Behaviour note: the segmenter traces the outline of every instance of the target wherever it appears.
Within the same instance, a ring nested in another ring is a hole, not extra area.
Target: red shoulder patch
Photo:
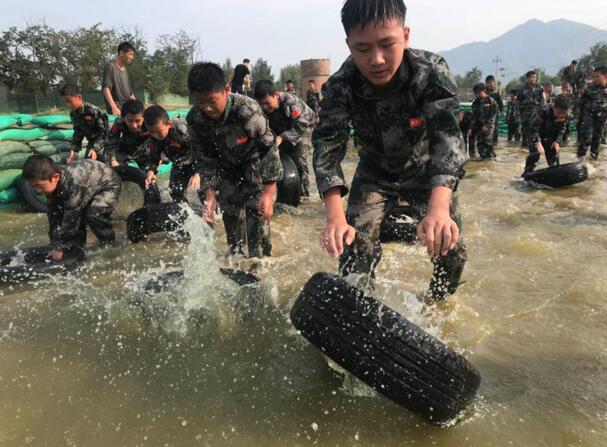
[[[120,130],[118,126],[114,125],[111,130],[111,134],[115,136],[119,134],[120,132]]]
[[[249,141],[249,137],[245,135],[245,136],[238,137],[236,141],[236,144],[240,146],[247,144]]]
[[[422,127],[425,123],[425,120],[421,117],[414,117],[408,119],[408,124],[410,128],[418,128]]]
[[[291,117],[292,119],[296,119],[300,117],[302,113],[303,112],[299,109],[293,109],[291,112]]]

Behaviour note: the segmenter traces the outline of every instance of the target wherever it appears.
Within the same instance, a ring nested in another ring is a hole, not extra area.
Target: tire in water
[[[59,261],[52,261],[47,256],[50,250],[49,246],[28,248],[22,251],[9,251],[0,253],[0,285],[14,285],[48,277],[67,273],[75,270],[83,264],[85,258],[84,250],[75,247],[64,251],[63,259]],[[23,263],[16,265],[11,265],[20,255],[23,252]]]
[[[181,203],[170,202],[146,206],[133,212],[128,216],[127,223],[127,236],[130,241],[134,243],[140,242],[148,235],[155,233],[177,231],[181,229],[187,218],[187,213]]]
[[[295,163],[287,154],[281,154],[281,161],[284,175],[282,180],[277,184],[277,203],[282,203],[296,207],[300,205],[301,201],[301,183],[299,174]]]
[[[556,166],[530,172],[524,175],[524,180],[551,187],[556,188],[572,185],[585,181],[588,177],[588,170],[586,164],[583,162],[576,162]]]

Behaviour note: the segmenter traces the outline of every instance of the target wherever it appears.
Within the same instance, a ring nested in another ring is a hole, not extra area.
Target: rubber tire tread
[[[525,180],[555,188],[568,186],[585,181],[588,177],[588,170],[586,164],[581,161],[533,171],[524,175]]]
[[[297,207],[301,204],[301,180],[295,163],[287,154],[281,154],[281,161],[283,169],[283,178],[278,182],[277,189],[277,197],[276,199],[277,203],[281,203]]]
[[[50,261],[46,258],[50,250],[48,246],[42,247],[34,247],[22,250],[25,254],[25,265],[21,265],[9,267],[8,265],[17,254],[18,252],[14,250],[0,253],[0,285],[13,285],[60,274],[64,274],[75,270],[84,262],[85,256],[83,249],[75,247],[65,250],[63,259],[59,261]]]

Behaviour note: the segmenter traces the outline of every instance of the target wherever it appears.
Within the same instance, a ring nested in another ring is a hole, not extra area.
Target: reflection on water
[[[120,239],[114,247],[99,249],[92,238],[87,266],[74,275],[1,290],[0,299],[0,446],[54,445],[283,446],[287,445],[510,446],[607,446],[607,332],[605,327],[607,276],[607,210],[604,162],[591,167],[591,181],[564,190],[537,190],[519,180],[525,153],[515,147],[498,149],[498,161],[468,164],[468,174],[460,188],[469,259],[462,286],[453,299],[427,310],[414,297],[426,288],[432,270],[420,246],[386,245],[374,295],[468,357],[484,375],[479,398],[462,423],[444,430],[428,425],[348,378],[346,384],[324,358],[297,334],[288,321],[289,305],[313,271],[336,271],[336,263],[322,254],[316,242],[323,223],[321,202],[315,197],[298,210],[281,208],[272,224],[275,257],[252,266],[250,261],[228,259],[221,224],[215,233],[195,215],[189,220],[190,244],[155,235],[139,245],[126,243],[124,218],[142,200],[136,188],[126,188],[117,214]],[[2,210],[0,215],[1,249],[45,243],[45,216]],[[251,268],[264,280],[242,288],[219,272],[220,265]],[[147,282],[162,273],[184,269],[184,278],[155,293],[144,289]],[[345,166],[350,176],[355,166],[353,158]],[[569,149],[563,158],[574,158]]]

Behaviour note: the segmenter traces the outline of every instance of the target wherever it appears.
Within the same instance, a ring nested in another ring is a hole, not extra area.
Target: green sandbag
[[[9,129],[0,131],[0,141],[6,141],[10,140],[15,141],[30,141],[42,138],[46,136],[48,132],[47,130],[41,128],[25,129]],[[62,139],[60,138],[54,138],[57,139]]]
[[[51,140],[71,140],[73,136],[74,131],[72,130],[60,129],[56,129],[52,130],[48,130],[45,135],[46,139]]]
[[[17,202],[18,200],[17,188],[13,187],[2,191],[0,191],[0,203],[8,203]]]
[[[31,152],[31,148],[26,143],[13,141],[7,141],[3,142],[0,142],[0,157],[11,154],[18,153],[27,153]]]
[[[176,117],[178,117],[185,118],[189,112],[191,110],[189,109],[177,109],[175,110],[169,111],[167,112],[170,118],[172,119]]]
[[[167,163],[169,164],[162,164],[158,170],[158,173],[161,174],[165,174],[170,172],[172,168],[172,163]]]
[[[37,116],[33,118],[31,122],[35,124],[39,125],[43,127],[53,127],[53,125],[71,123],[70,115],[47,115],[45,116]]]
[[[59,153],[58,149],[53,146],[49,145],[47,146],[41,146],[35,149],[35,152],[39,154],[44,155],[50,156],[55,155]]]
[[[29,124],[32,122],[33,116],[29,114],[16,114],[12,116],[17,120],[17,125],[20,126],[24,126]]]
[[[8,169],[6,170],[0,171],[0,191],[8,189],[16,185],[21,175],[22,169]]]
[[[28,143],[31,148],[36,151],[40,148],[45,148],[50,146],[55,148],[59,152],[68,152],[71,148],[71,142],[67,141],[55,140],[36,140]]]
[[[32,153],[16,153],[8,155],[0,157],[0,170],[15,169],[22,169],[24,164],[27,159]]]
[[[16,125],[18,121],[17,119],[12,116],[8,116],[4,115],[0,117],[0,130],[8,128]]]

